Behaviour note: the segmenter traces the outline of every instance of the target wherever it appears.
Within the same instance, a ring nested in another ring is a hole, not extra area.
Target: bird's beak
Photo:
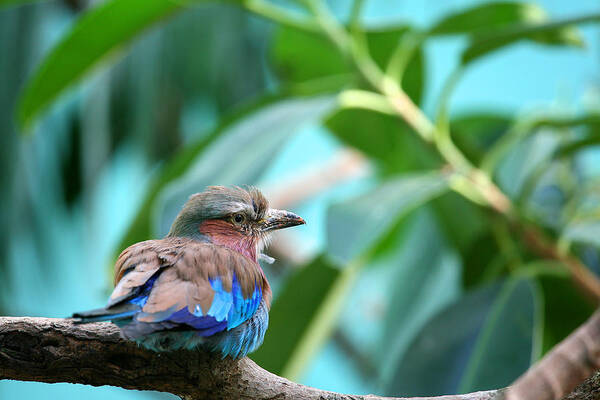
[[[304,224],[306,223],[303,218],[291,212],[283,210],[271,209],[268,214],[268,217],[264,220],[262,228],[263,232],[285,228]]]

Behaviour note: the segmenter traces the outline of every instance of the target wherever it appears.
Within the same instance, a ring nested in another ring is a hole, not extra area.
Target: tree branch
[[[0,317],[0,379],[11,379],[52,383],[61,382],[78,383],[96,386],[109,385],[131,389],[170,392],[188,400],[201,399],[332,399],[375,400],[384,398],[372,395],[359,396],[338,394],[301,385],[269,373],[247,358],[236,361],[225,359],[200,351],[182,351],[166,353],[155,353],[120,338],[118,328],[110,323],[76,325],[67,319],[32,318],[24,317]],[[490,400],[498,391],[488,391],[455,396],[434,397],[428,400]]]
[[[169,392],[188,400],[203,399],[275,399],[366,400],[393,399],[369,395],[346,395],[317,389],[295,383],[266,371],[247,358],[237,361],[226,359],[201,351],[182,351],[166,353],[155,353],[120,338],[118,327],[110,323],[78,325],[67,319],[16,317],[0,317],[0,378],[51,383],[63,382],[87,384],[95,386],[110,385],[130,389]],[[419,398],[425,400],[558,399],[570,392],[565,400],[596,399],[600,397],[600,372],[589,377],[600,365],[600,310],[577,330],[557,346],[510,388],[459,395]],[[410,400],[405,398],[393,398],[397,400]]]
[[[523,375],[501,396],[497,396],[498,399],[511,400],[521,400],[525,399],[548,400],[560,399],[572,392],[575,388],[600,368],[600,311],[596,311],[586,322],[555,347]],[[599,397],[586,397],[583,392],[581,397],[574,397],[581,399],[596,399]],[[600,391],[597,385],[594,390],[597,395]],[[568,399],[574,399],[570,395]],[[595,378],[600,376],[596,373]]]

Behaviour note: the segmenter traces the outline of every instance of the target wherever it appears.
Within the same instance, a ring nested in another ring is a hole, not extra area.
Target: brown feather
[[[226,291],[231,291],[234,273],[240,284],[244,298],[250,298],[256,285],[262,288],[264,297],[270,305],[271,290],[264,274],[259,265],[249,258],[225,246],[200,242],[185,238],[166,238],[161,240],[150,240],[133,245],[122,252],[116,264],[115,289],[109,301],[110,306],[132,294],[135,289],[141,286],[160,269],[165,269],[156,281],[141,314],[138,319],[142,321],[153,321],[153,314],[177,310],[187,307],[191,311],[199,304],[204,314],[209,311],[215,293],[210,284],[210,279],[220,278]]]

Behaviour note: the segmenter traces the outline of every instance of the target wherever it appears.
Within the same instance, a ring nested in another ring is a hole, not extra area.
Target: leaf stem
[[[304,0],[308,7],[313,13],[317,22],[325,32],[333,43],[337,46],[344,55],[349,54],[350,46],[350,37],[345,29],[335,18],[328,9],[326,5],[320,0]]]
[[[397,116],[396,110],[391,106],[386,97],[374,92],[362,90],[350,89],[340,93],[338,97],[338,103],[340,107],[353,108],[359,108],[366,109],[393,116]]]
[[[292,15],[288,11],[283,8],[270,3],[264,0],[243,0],[243,6],[247,9],[255,14],[276,22],[282,25],[286,25],[308,31],[316,32],[320,31],[319,25],[313,18],[305,17],[296,17]]]
[[[426,36],[423,32],[417,31],[408,31],[403,34],[401,39],[394,51],[390,57],[388,64],[386,68],[385,75],[389,77],[397,82],[401,82],[405,71],[409,62],[416,51],[422,43]]]
[[[366,0],[354,0],[352,6],[351,12],[350,14],[349,25],[351,30],[358,29],[360,28],[360,20],[361,14],[365,1]]]

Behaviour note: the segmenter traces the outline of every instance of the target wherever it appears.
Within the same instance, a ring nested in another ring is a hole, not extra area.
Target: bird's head
[[[203,192],[192,195],[174,221],[168,236],[173,237],[186,237],[227,246],[251,258],[256,261],[261,250],[271,233],[275,230],[305,224],[304,220],[296,214],[283,210],[271,209],[266,199],[258,189],[251,187],[246,188],[236,187],[210,186]]]

